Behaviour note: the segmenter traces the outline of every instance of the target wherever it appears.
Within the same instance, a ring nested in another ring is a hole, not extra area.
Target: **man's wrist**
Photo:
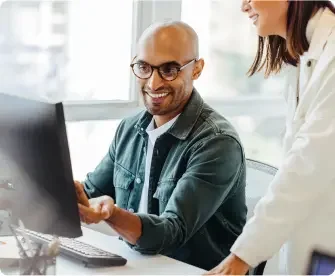
[[[117,217],[120,211],[120,208],[116,205],[114,203],[114,205],[111,211],[110,210],[111,214],[107,220],[109,223],[113,224],[117,219]]]
[[[110,217],[105,220],[118,234],[130,244],[135,245],[140,237],[142,233],[142,224],[141,220],[138,216],[119,207],[114,205],[111,211],[112,211]]]

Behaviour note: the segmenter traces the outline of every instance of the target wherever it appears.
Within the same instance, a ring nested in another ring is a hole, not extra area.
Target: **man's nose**
[[[147,86],[153,91],[157,90],[163,86],[164,84],[163,80],[158,73],[157,70],[154,70],[151,76],[148,80]]]

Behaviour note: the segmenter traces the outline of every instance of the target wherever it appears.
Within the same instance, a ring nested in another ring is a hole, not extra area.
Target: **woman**
[[[335,252],[335,161],[335,90],[335,9],[330,1],[272,1],[251,0],[243,2],[242,10],[248,15],[257,29],[259,36],[259,45],[255,60],[249,72],[251,75],[264,69],[266,76],[280,71],[285,64],[291,67],[289,74],[289,85],[285,95],[288,105],[288,113],[284,143],[284,158],[279,170],[263,199],[256,205],[254,217],[246,224],[243,232],[231,249],[231,254],[219,265],[207,274],[245,274],[249,269],[270,258],[280,250],[281,266],[281,273],[294,274],[304,274],[311,253],[314,248],[324,248]]]

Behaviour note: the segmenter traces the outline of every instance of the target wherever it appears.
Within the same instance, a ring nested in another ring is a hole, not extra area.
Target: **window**
[[[117,127],[121,120],[101,120],[97,121],[93,120],[92,121],[70,122],[67,123],[67,128],[68,140],[70,147],[71,160],[74,178],[80,180],[84,179],[87,173],[93,170],[107,153]]]
[[[68,81],[66,86],[67,100],[93,99],[98,100],[130,100],[130,74],[129,66],[131,58],[132,32],[132,18],[133,14],[132,5],[132,1],[123,1],[121,6],[113,1],[68,1],[69,32],[68,37]]]
[[[137,12],[143,11],[144,7],[139,7],[131,0],[123,1],[122,5],[110,0],[55,1],[31,0],[0,1],[0,73],[1,77],[0,90],[6,93],[55,102],[64,101],[68,138],[74,177],[80,180],[93,169],[107,152],[114,135],[115,130],[121,118],[128,116],[137,111],[138,102],[133,85],[131,71],[129,66],[137,30],[134,26],[133,18],[137,18]]]
[[[281,94],[284,88],[285,82],[282,74],[265,80],[261,74],[248,78],[246,74],[253,60],[257,45],[257,35],[247,16],[240,11],[241,1],[200,1],[182,0],[182,8],[181,19],[192,26],[199,35],[200,49],[200,54],[205,60],[205,67],[203,73],[195,85],[207,102],[233,123],[240,135],[245,148],[247,157],[275,164],[279,163],[281,156],[281,135],[284,130],[285,107],[283,98]]]
[[[0,11],[0,72],[1,76],[0,90],[19,95],[23,90],[26,95],[39,97],[54,101],[107,100],[115,100],[126,101],[131,99],[130,90],[130,77],[129,64],[131,56],[133,1],[124,1],[120,6],[113,1],[103,0],[97,2],[92,0],[74,1],[23,1],[7,1],[2,4]]]

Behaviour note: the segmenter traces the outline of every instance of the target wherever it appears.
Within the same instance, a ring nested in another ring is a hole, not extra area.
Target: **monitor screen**
[[[331,255],[328,253],[323,252],[319,251],[314,251],[312,255],[311,260],[309,266],[309,270],[308,274],[311,275],[330,275],[334,274],[335,276],[335,255]]]
[[[21,220],[27,228],[34,231],[68,237],[76,237],[81,236],[80,220],[73,181],[72,171],[62,103],[54,104],[30,100],[4,94],[0,94],[0,179],[5,179],[13,185],[15,190],[9,195],[4,198],[11,203],[11,210],[14,216]],[[5,196],[2,192],[0,198]]]

